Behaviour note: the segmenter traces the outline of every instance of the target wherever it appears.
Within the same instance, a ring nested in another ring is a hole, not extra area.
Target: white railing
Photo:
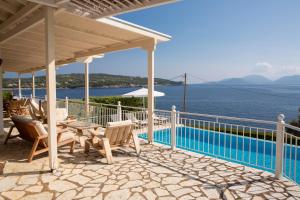
[[[300,142],[300,128],[289,125],[284,122],[284,115],[279,115],[277,122],[271,121],[232,117],[182,112],[176,111],[175,106],[170,110],[160,110],[156,109],[154,113],[154,133],[153,137],[155,142],[171,146],[172,150],[182,149],[211,156],[222,159],[265,170],[274,173],[277,178],[284,176],[299,184],[300,180],[300,150],[299,146]],[[69,115],[75,115],[80,119],[84,119],[101,125],[105,127],[107,122],[114,121],[126,120],[130,119],[136,124],[135,131],[140,134],[141,138],[147,139],[148,115],[146,108],[123,106],[120,102],[116,105],[91,103],[89,107],[89,114],[87,119],[83,102],[67,100],[69,99],[61,100],[61,105],[67,107],[69,111]]]
[[[285,127],[283,133],[283,138],[282,163],[282,175],[290,179],[299,184],[300,184],[300,147],[299,149],[300,141],[300,128],[292,126],[288,124],[285,124]]]

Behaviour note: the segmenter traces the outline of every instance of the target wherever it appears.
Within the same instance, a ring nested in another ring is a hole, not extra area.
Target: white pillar
[[[54,20],[54,8],[49,7],[45,7],[44,13],[45,15],[45,35],[46,59],[45,57],[46,63],[46,74],[47,96],[47,111],[48,133],[49,159],[49,166],[52,171],[57,168],[57,145],[56,122],[56,77],[55,54],[55,49]]]
[[[34,100],[35,96],[35,74],[33,71],[32,76],[32,97]]]
[[[276,137],[276,158],[275,173],[275,177],[277,178],[281,178],[282,176],[283,161],[284,147],[284,134],[285,126],[284,117],[286,117],[282,114],[281,114],[279,115],[278,116],[277,128]]]
[[[122,108],[121,103],[122,102],[118,101],[117,110],[117,121],[122,121]]]
[[[85,110],[87,121],[89,118],[89,62],[85,62],[84,65],[85,63]]]
[[[154,53],[156,45],[156,41],[154,40],[149,44],[147,45],[145,49],[147,50],[148,58],[148,140],[151,144],[153,141],[154,121],[153,119],[154,111]]]
[[[21,75],[22,74],[18,73],[18,93],[20,100],[22,98],[22,94],[21,81]]]
[[[68,117],[69,115],[69,100],[67,96],[65,98],[65,108],[67,112]]]
[[[176,106],[174,105],[172,106],[171,117],[171,146],[172,150],[175,150],[176,148],[176,125],[177,123],[176,116],[177,118],[176,114],[177,116],[176,110]]]
[[[3,108],[3,69],[0,65],[0,135],[3,135],[4,133],[4,123]],[[0,59],[1,57],[1,52],[0,54]]]

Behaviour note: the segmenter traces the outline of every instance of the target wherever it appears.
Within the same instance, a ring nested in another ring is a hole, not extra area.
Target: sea
[[[218,115],[249,118],[276,121],[278,114],[284,114],[287,122],[297,118],[300,105],[300,85],[229,85],[207,84],[192,84],[187,86],[186,105],[186,112]],[[183,86],[156,86],[155,90],[166,93],[164,97],[157,97],[155,100],[155,105],[157,109],[171,110],[172,105],[175,105],[177,110],[183,111],[183,99],[184,90]],[[90,88],[90,96],[110,96],[121,95],[139,88],[129,87],[131,88]],[[66,97],[79,99],[84,97],[84,88],[77,88],[73,89],[57,89],[57,98],[64,98]],[[45,96],[45,89],[36,89],[36,96]],[[31,95],[31,90],[27,89],[22,89],[22,95]],[[18,91],[14,89],[14,94],[17,95]]]

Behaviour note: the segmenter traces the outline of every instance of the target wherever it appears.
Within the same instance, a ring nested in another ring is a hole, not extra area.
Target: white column
[[[174,105],[172,106],[171,117],[171,146],[172,150],[175,150],[176,148],[176,125],[177,123],[176,116],[177,118],[176,114],[177,116],[176,110],[176,106]]]
[[[65,108],[67,112],[68,117],[69,115],[69,100],[67,96],[65,98]]]
[[[54,20],[54,8],[49,7],[45,7],[44,14],[45,12],[45,35],[46,59],[45,57],[46,63],[46,75],[47,97],[47,111],[48,133],[49,159],[49,166],[52,171],[57,168],[57,145],[56,122],[56,77],[55,54],[55,49]]]
[[[117,121],[122,121],[122,108],[121,103],[122,102],[118,101],[117,110]]]
[[[153,141],[154,121],[153,119],[154,111],[154,53],[156,45],[156,41],[153,41],[153,42],[148,45],[147,45],[146,49],[148,54],[148,140],[151,144]]]
[[[4,133],[4,123],[3,108],[3,69],[0,65],[0,135],[3,135]],[[0,59],[1,57],[1,51],[0,53]]]
[[[22,94],[21,81],[21,75],[22,74],[18,73],[18,90],[19,98],[21,99],[22,98]]]
[[[34,100],[35,96],[35,74],[33,71],[32,76],[32,97]]]
[[[85,109],[87,121],[89,118],[89,62],[85,62],[84,65],[85,63]]]
[[[276,158],[275,173],[275,177],[277,178],[281,178],[282,176],[283,161],[284,147],[284,134],[285,126],[284,117],[286,117],[282,114],[281,114],[279,115],[278,116],[277,126],[276,139]]]

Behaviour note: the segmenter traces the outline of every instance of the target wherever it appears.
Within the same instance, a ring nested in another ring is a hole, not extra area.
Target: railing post
[[[172,106],[171,117],[171,146],[172,150],[175,150],[176,148],[176,122],[177,124],[176,115],[177,115],[176,110],[176,106],[174,105]]]
[[[68,98],[66,95],[65,100],[65,107],[67,114],[68,116],[69,114],[69,105]]]
[[[179,111],[177,111],[176,120],[176,124],[179,124],[180,122],[180,115]]]
[[[283,160],[284,148],[284,136],[285,124],[284,120],[285,116],[283,114],[279,114],[277,118],[277,124],[276,141],[276,163],[275,168],[276,166],[275,173],[275,177],[278,178],[282,177]]]
[[[117,119],[118,121],[122,121],[122,108],[121,103],[122,102],[118,101],[117,110]]]

